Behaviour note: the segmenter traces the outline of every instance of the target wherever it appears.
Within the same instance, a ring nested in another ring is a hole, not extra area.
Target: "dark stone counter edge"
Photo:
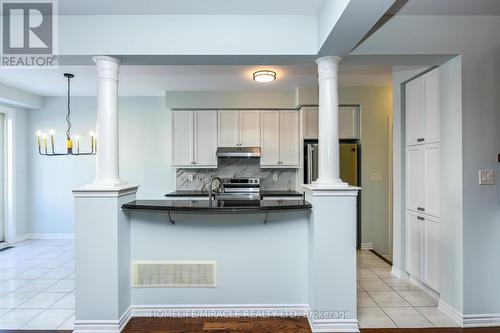
[[[284,191],[277,190],[273,190],[265,191],[265,190],[260,192],[261,197],[302,197],[304,194],[296,191],[290,191],[282,190]],[[167,197],[196,197],[198,196],[203,197],[208,196],[208,193],[203,191],[196,191],[182,190],[171,192],[165,195]]]
[[[234,213],[251,213],[274,212],[304,211],[308,211],[312,209],[312,205],[310,203],[306,202],[302,204],[298,204],[282,206],[277,205],[275,206],[247,207],[217,207],[213,208],[207,207],[177,207],[173,206],[151,205],[137,204],[134,202],[121,205],[123,210],[149,211],[164,212],[192,213],[194,214],[198,213],[209,214],[223,213],[227,214]]]

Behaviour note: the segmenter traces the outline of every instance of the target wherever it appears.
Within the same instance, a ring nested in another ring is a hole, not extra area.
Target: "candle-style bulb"
[[[51,137],[52,136],[56,133],[55,132],[52,128],[49,133],[50,133]]]
[[[37,137],[39,137],[43,134],[42,133],[39,129],[36,133]]]

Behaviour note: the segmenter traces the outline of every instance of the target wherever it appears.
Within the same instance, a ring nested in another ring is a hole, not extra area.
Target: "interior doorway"
[[[5,174],[6,166],[6,150],[5,145],[6,139],[5,114],[0,112],[0,176],[1,174],[0,181],[0,249],[6,244],[5,240],[6,240],[5,206],[6,190],[6,172]]]

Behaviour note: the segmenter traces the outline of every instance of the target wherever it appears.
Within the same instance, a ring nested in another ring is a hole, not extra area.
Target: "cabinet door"
[[[239,144],[244,147],[260,147],[260,111],[239,111]]]
[[[217,159],[216,155],[217,143],[217,112],[207,110],[205,111],[197,111],[194,113],[195,117],[194,124],[194,161],[196,166],[213,167],[217,167]]]
[[[423,264],[422,281],[436,291],[439,291],[440,249],[440,225],[438,219],[426,218],[423,224]]]
[[[319,113],[318,108],[314,107],[306,107],[304,108],[303,109],[303,113],[304,139],[318,139],[318,127]]]
[[[425,147],[425,163],[424,202],[423,206],[425,213],[436,217],[440,217],[440,148],[439,143],[435,145],[430,145]]]
[[[260,161],[262,166],[273,166],[278,165],[279,159],[279,111],[261,111],[261,157]]]
[[[171,131],[172,135],[172,165],[177,166],[192,166],[192,162],[194,162],[193,155],[193,111],[172,111],[172,127]]]
[[[238,131],[239,127],[239,122],[238,115],[239,117],[239,112],[235,110],[226,110],[218,112],[218,147],[234,147],[238,145],[239,141],[239,135]]]
[[[407,148],[407,158],[406,162],[407,178],[406,184],[407,190],[406,189],[407,199],[407,209],[415,211],[422,211],[425,205],[424,203],[425,185],[425,150],[419,146]]]
[[[406,269],[409,274],[413,277],[419,279],[421,278],[421,263],[422,235],[421,237],[422,229],[422,223],[421,219],[422,218],[411,212],[407,212],[407,219],[406,232],[407,236],[406,241]]]
[[[437,69],[423,76],[424,84],[424,126],[425,130],[424,139],[424,143],[435,143],[440,141],[440,109],[439,105],[440,101],[439,78],[439,72]]]
[[[280,111],[280,124],[279,128],[280,134],[280,143],[279,141],[280,149],[280,165],[285,166],[297,166],[300,164],[299,159],[299,112],[295,111]]]
[[[358,139],[358,107],[339,107],[339,139]]]
[[[414,144],[421,143],[421,139],[425,137],[424,128],[423,104],[424,98],[424,87],[422,78],[418,78],[406,84],[406,143],[410,145]]]

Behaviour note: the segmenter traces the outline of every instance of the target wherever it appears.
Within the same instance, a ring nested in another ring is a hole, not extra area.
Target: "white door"
[[[236,147],[239,143],[239,135],[238,131],[239,127],[239,111],[233,110],[224,110],[218,112],[218,147]]]
[[[423,271],[422,278],[423,282],[436,291],[439,291],[440,248],[440,225],[438,219],[426,218],[423,224]]]
[[[280,134],[280,139],[279,146],[280,144],[279,156],[280,154],[279,164],[283,166],[299,166],[299,112],[295,111],[280,111],[280,124],[279,128]]]
[[[193,111],[172,111],[172,127],[171,131],[172,135],[172,165],[177,166],[191,166],[194,164],[193,147]]]
[[[260,147],[260,111],[239,111],[239,144],[244,147]]]
[[[303,107],[304,139],[318,139],[318,120],[319,116],[318,109],[317,107],[305,107],[304,109]]]
[[[358,107],[339,107],[339,139],[354,139],[358,138]]]
[[[407,185],[407,209],[421,212],[424,207],[425,177],[425,150],[419,146],[407,147],[407,158],[406,162],[407,176],[406,187]]]
[[[439,105],[440,101],[439,78],[439,72],[437,69],[423,76],[424,84],[424,129],[425,127],[424,143],[435,143],[440,141],[440,109]]]
[[[217,145],[217,112],[208,110],[204,111],[195,111],[194,134],[194,143],[195,141],[194,150],[195,154],[194,161],[196,166],[201,166],[208,167],[206,166],[217,167],[217,161],[216,153]]]
[[[425,137],[424,128],[423,106],[424,96],[424,92],[423,81],[420,77],[406,84],[406,134],[407,144],[411,145],[412,144],[422,143],[421,139]]]
[[[435,145],[430,145],[425,147],[425,163],[424,202],[423,206],[425,213],[436,217],[440,217],[440,148],[439,143]]]
[[[411,212],[407,212],[407,220],[406,231],[407,235],[406,242],[406,269],[409,274],[415,278],[420,279],[421,275],[421,249],[422,217],[418,216]]]
[[[260,161],[262,166],[274,166],[278,165],[279,159],[279,111],[261,111],[261,157]]]

